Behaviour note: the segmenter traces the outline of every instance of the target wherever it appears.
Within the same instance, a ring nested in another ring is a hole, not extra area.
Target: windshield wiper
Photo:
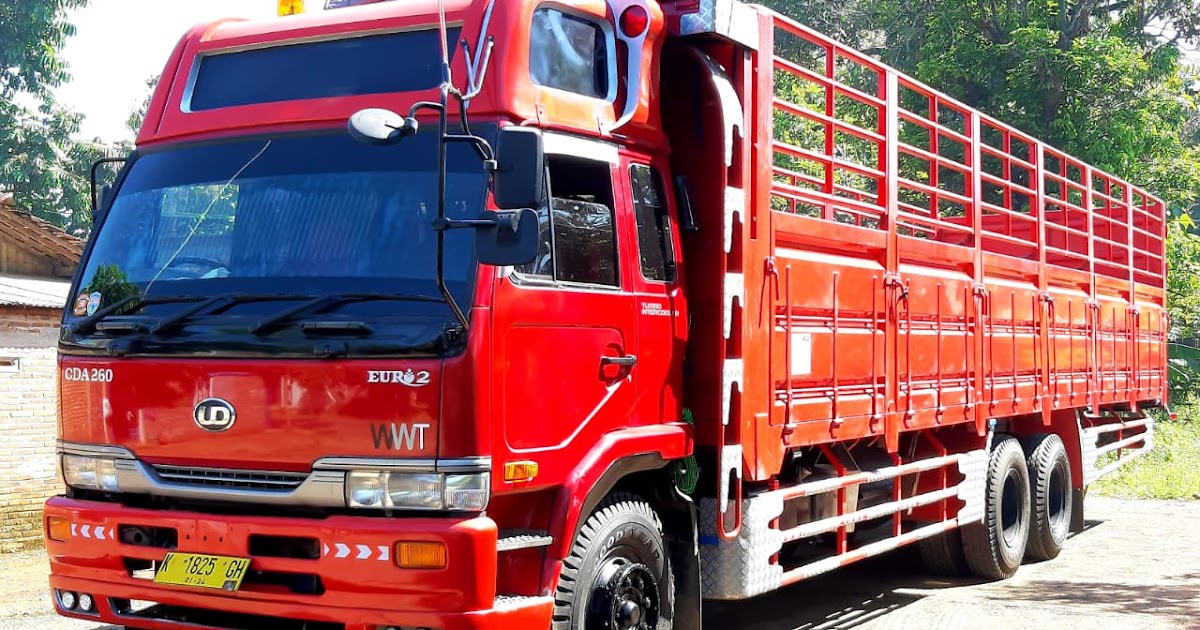
[[[364,336],[372,336],[375,330],[373,326],[361,321],[323,320],[307,320],[300,323],[300,328],[303,333],[308,334],[326,335],[331,334],[354,334]]]
[[[271,328],[300,314],[308,311],[329,309],[346,303],[362,301],[378,301],[385,300],[427,302],[434,303],[445,303],[444,298],[413,294],[393,294],[373,293],[353,294],[333,294],[314,298],[296,306],[266,317],[260,320],[248,330],[251,334],[260,335]]]
[[[193,306],[182,310],[158,321],[147,330],[151,334],[161,335],[165,332],[174,330],[196,315],[207,310],[216,310],[227,309],[235,305],[250,302],[281,301],[304,300],[310,297],[305,295],[268,294],[228,294],[211,297]]]
[[[138,295],[128,297],[118,301],[71,325],[67,330],[74,335],[85,334],[97,328],[98,323],[124,309],[124,315],[149,305],[171,303],[200,301],[202,298],[191,296],[147,297]],[[130,332],[136,330],[138,325],[131,324],[130,326],[106,326],[105,331]]]
[[[206,298],[201,296],[142,297],[134,296],[117,302],[87,318],[76,323],[70,330],[75,334],[83,334],[93,329],[112,334],[141,333],[160,335],[175,330],[188,320],[200,313],[214,308],[223,309],[240,303],[260,301],[288,301],[309,299],[308,295],[268,294],[226,294]],[[178,302],[194,302],[197,303],[156,321],[101,321],[122,310],[124,315],[149,305],[171,303]]]

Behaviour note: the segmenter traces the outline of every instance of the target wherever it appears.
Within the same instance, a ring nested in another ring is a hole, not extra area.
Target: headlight
[[[75,455],[62,455],[62,469],[65,482],[73,488],[116,492],[120,490],[116,471],[115,460],[107,458],[99,458]]]
[[[444,498],[448,509],[468,511],[483,511],[487,508],[490,491],[490,473],[480,474],[450,474],[445,477],[445,485]]]
[[[453,474],[370,471],[349,471],[346,476],[345,495],[348,506],[358,508],[391,509],[483,511],[487,506],[490,490],[490,474]]]

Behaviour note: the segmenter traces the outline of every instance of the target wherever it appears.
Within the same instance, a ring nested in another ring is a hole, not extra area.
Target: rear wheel
[[[1030,492],[1029,475],[1025,457],[1017,439],[1010,437],[999,438],[990,455],[987,480],[985,517],[983,522],[961,526],[961,534],[966,562],[973,575],[994,580],[1005,579],[1015,574],[1021,563],[1027,547],[1030,527]]]
[[[564,563],[556,592],[552,628],[556,630],[671,630],[674,616],[674,583],[663,541],[661,523],[649,504],[633,494],[617,493],[604,500],[583,525]]]
[[[1060,437],[1050,433],[1030,437],[1027,443],[1027,466],[1029,471],[1032,500],[1032,508],[1029,539],[1026,555],[1035,560],[1048,560],[1058,556],[1064,545],[1069,532],[1073,503],[1071,468]]]

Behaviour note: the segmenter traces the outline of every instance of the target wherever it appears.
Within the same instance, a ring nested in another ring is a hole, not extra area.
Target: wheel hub
[[[657,627],[659,612],[659,598],[657,582],[649,568],[644,565],[621,558],[614,558],[607,563],[597,577],[594,588],[590,619],[596,621],[595,625],[589,623],[588,628],[597,627],[607,630],[652,630]]]

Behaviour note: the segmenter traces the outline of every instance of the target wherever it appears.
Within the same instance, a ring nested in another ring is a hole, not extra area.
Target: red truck
[[[1152,447],[1152,410],[1167,404],[1163,201],[770,10],[724,0],[414,0],[370,3],[267,21],[220,21],[191,29],[168,59],[133,152],[101,202],[61,329],[59,454],[65,492],[44,507],[54,606],[61,615],[146,629],[452,630],[476,628],[653,629],[701,627],[701,601],[745,599],[914,542],[934,572],[1006,579],[1027,559],[1053,559],[1082,521],[1087,486]]]

